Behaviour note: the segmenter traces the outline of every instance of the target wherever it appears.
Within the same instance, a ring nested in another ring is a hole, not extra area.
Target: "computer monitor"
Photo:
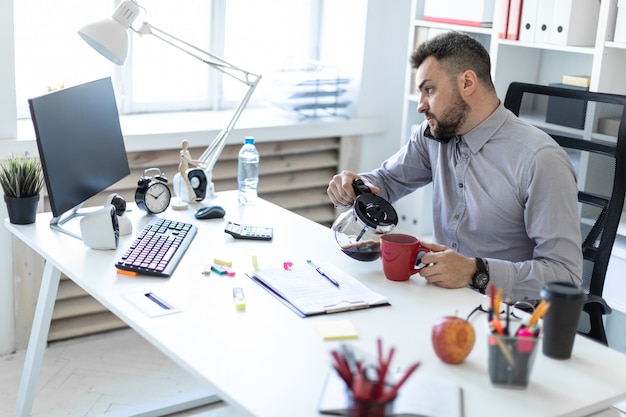
[[[53,218],[50,226],[58,226],[76,215],[84,202],[130,174],[127,156],[121,131],[118,112],[111,79],[107,77],[80,85],[59,90],[28,100]]]

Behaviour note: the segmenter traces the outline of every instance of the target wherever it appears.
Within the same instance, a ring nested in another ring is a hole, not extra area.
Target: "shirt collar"
[[[464,135],[463,136],[465,142],[470,149],[470,151],[474,154],[478,153],[483,146],[489,141],[502,126],[509,115],[509,113],[501,101],[500,103],[494,112],[476,127]]]

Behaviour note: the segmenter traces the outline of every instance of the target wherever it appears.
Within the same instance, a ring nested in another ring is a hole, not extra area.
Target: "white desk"
[[[323,320],[349,319],[359,331],[360,338],[352,343],[374,354],[378,337],[382,337],[385,347],[396,346],[395,366],[405,366],[417,360],[423,361],[420,371],[456,381],[463,388],[465,416],[585,416],[604,409],[626,397],[626,356],[580,337],[576,341],[572,358],[567,361],[552,360],[538,353],[528,390],[518,391],[491,387],[487,373],[487,348],[483,315],[476,318],[477,342],[469,358],[461,365],[445,365],[436,358],[430,343],[431,326],[437,317],[453,314],[465,316],[481,301],[481,295],[468,289],[446,290],[428,285],[418,275],[402,283],[385,280],[379,261],[368,263],[358,262],[341,253],[328,229],[261,200],[257,206],[241,209],[236,206],[236,193],[222,193],[213,203],[226,208],[226,219],[248,224],[274,226],[273,242],[239,241],[223,232],[225,220],[195,221],[192,210],[166,212],[165,217],[193,222],[199,226],[199,232],[173,277],[166,279],[141,276],[133,278],[117,274],[113,265],[135,235],[123,237],[117,251],[99,251],[86,248],[81,241],[52,230],[48,226],[50,214],[41,214],[34,225],[20,226],[4,223],[11,232],[47,259],[42,287],[18,401],[18,409],[29,415],[60,272],[64,273],[164,353],[216,391],[218,396],[246,415],[262,417],[318,416],[317,404],[331,362],[329,352],[338,342],[326,342],[315,332],[314,324]],[[251,256],[256,254],[261,265],[286,261],[301,262],[308,258],[317,263],[330,262],[343,268],[372,289],[388,297],[392,306],[301,319],[243,274],[251,270]],[[151,292],[163,298],[182,312],[151,318],[126,300],[126,295]],[[233,260],[237,277],[202,275],[203,266],[216,258]],[[248,306],[245,312],[236,312],[231,292],[234,286],[244,287]],[[136,233],[148,219],[136,210],[132,215]]]

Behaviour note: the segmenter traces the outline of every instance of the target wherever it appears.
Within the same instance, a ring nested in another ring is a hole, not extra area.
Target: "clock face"
[[[155,182],[149,186],[146,192],[145,199],[145,205],[149,212],[156,213],[160,213],[166,210],[170,203],[171,198],[171,194],[169,189],[165,183]]]

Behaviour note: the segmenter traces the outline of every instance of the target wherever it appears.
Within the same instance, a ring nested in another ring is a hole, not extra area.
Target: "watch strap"
[[[489,282],[489,274],[488,265],[487,261],[482,258],[476,257],[475,260],[477,268],[477,271],[472,278],[472,286],[477,289],[482,293],[485,293],[486,288]]]

